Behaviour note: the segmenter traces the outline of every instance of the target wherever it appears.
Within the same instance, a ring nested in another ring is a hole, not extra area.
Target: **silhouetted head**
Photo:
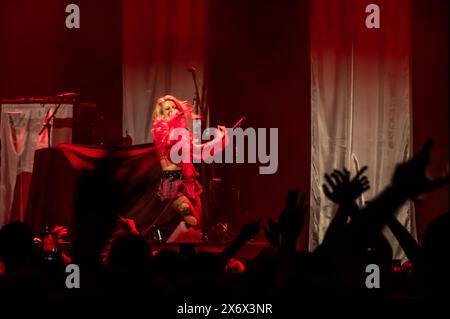
[[[153,258],[153,269],[156,274],[164,276],[170,278],[175,277],[182,274],[182,272],[186,270],[186,266],[181,256],[178,252],[167,249],[165,249],[158,252]]]
[[[13,271],[17,267],[26,265],[30,263],[33,255],[34,244],[32,231],[28,226],[20,222],[14,222],[4,226],[0,230],[0,256],[5,265],[7,272]]]
[[[148,267],[152,256],[150,246],[141,236],[134,234],[127,234],[116,239],[112,244],[108,261],[110,266],[118,270],[125,271],[139,271]]]
[[[213,275],[217,275],[223,272],[225,268],[221,261],[215,254],[211,252],[201,251],[194,255],[190,260],[191,265],[191,269],[193,272]]]
[[[450,283],[450,277],[448,273],[449,254],[450,218],[448,211],[434,220],[430,225],[424,235],[422,248],[422,252],[418,268],[418,273],[422,291],[427,297],[443,297],[442,292],[447,292],[446,294],[448,297],[448,286]]]

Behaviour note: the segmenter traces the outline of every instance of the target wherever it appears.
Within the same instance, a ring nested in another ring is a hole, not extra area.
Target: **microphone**
[[[192,66],[188,67],[187,70],[188,72],[192,72],[195,73],[196,69]]]

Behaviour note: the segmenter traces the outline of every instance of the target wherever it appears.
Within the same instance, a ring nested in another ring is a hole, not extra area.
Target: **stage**
[[[441,266],[448,250],[449,172],[449,91],[448,0],[377,0],[370,3],[362,0],[107,0],[74,0],[70,4],[59,0],[0,1],[0,118],[0,299],[26,290],[30,297],[40,295],[59,300],[80,286],[77,268],[93,296],[122,297],[143,287],[165,298],[188,295],[206,298],[210,288],[237,298],[252,295],[284,298],[289,290],[298,291],[299,300],[308,297],[393,299],[403,296],[413,299],[436,294],[446,275]],[[247,270],[223,266],[237,260],[236,265],[257,259]],[[75,273],[67,282],[66,266]],[[186,277],[178,264],[190,269]]]

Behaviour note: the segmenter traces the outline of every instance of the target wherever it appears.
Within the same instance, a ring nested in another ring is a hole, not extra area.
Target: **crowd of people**
[[[76,212],[71,249],[67,252],[58,250],[54,258],[47,258],[43,251],[43,243],[37,242],[29,227],[23,223],[15,222],[3,226],[0,231],[0,300],[23,298],[58,300],[77,300],[105,298],[109,300],[145,300],[146,304],[157,306],[166,301],[229,302],[285,300],[289,298],[319,300],[338,297],[372,300],[419,299],[442,298],[448,294],[449,275],[445,268],[448,259],[449,213],[445,212],[431,223],[420,245],[394,216],[402,203],[449,184],[449,175],[431,180],[426,173],[431,143],[427,143],[420,152],[406,162],[397,165],[389,186],[363,207],[358,206],[356,199],[370,187],[364,167],[353,176],[346,170],[335,170],[325,176],[324,193],[338,208],[321,244],[313,251],[297,251],[297,242],[308,213],[307,191],[288,190],[286,203],[277,220],[268,219],[264,225],[260,220],[244,225],[233,241],[221,253],[197,252],[188,245],[179,251],[165,250],[154,253],[150,244],[132,227],[113,240],[105,252],[105,246],[118,222],[116,211],[120,211],[121,197],[110,178],[108,158],[104,159],[94,171],[87,172],[81,178],[76,201]],[[235,258],[236,252],[260,231],[264,232],[268,245],[253,259],[239,262]],[[392,266],[392,249],[380,230],[386,225],[390,228],[409,260],[397,271]],[[67,289],[66,264],[76,264],[80,271],[80,288]],[[366,283],[367,276],[366,267],[370,264],[378,265],[380,272],[379,288],[369,289]],[[54,232],[65,235],[60,227]]]

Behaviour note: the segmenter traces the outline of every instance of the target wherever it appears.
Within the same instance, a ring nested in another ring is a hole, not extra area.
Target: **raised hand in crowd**
[[[304,224],[306,215],[309,208],[306,202],[306,193],[300,194],[300,190],[296,189],[288,192],[284,209],[283,210],[280,215],[278,223],[280,232],[280,248],[291,251],[295,251],[296,247],[296,243]]]
[[[58,243],[62,243],[64,241],[64,237],[68,235],[68,231],[67,228],[59,225],[56,225],[51,231],[51,233],[55,235],[57,238]]]
[[[305,201],[306,195],[304,192],[299,200],[300,191],[297,189],[289,190],[287,196],[285,206],[279,217],[278,223],[269,218],[267,220],[267,224],[264,230],[265,236],[268,242],[274,247],[290,250],[295,250],[296,241],[304,224],[305,219],[308,208]]]
[[[223,250],[218,256],[222,261],[225,265],[236,253],[245,243],[252,239],[257,235],[261,228],[261,223],[259,219],[257,221],[243,225],[239,233],[235,238],[232,243]]]
[[[68,234],[68,232],[67,228],[63,226],[57,225],[51,231],[51,233],[55,235],[57,239],[58,244],[61,245],[65,240]],[[72,260],[62,249],[61,251],[61,255],[65,264],[69,264],[73,261]]]
[[[392,178],[391,187],[396,191],[398,195],[406,199],[411,199],[421,194],[427,193],[433,190],[446,185],[449,183],[449,175],[447,171],[445,176],[434,179],[429,176],[427,172],[427,167],[430,160],[430,153],[433,143],[430,139],[425,144],[421,150],[412,158],[404,163],[398,164]]]
[[[398,225],[392,219],[395,212],[404,204],[406,200],[414,198],[420,194],[434,190],[447,184],[449,180],[448,175],[437,179],[430,179],[426,173],[426,169],[429,162],[429,153],[432,143],[428,141],[423,148],[413,157],[404,163],[397,165],[390,185],[360,211],[356,218],[353,218],[346,228],[346,238],[345,242],[352,245],[357,249],[364,249],[364,247],[369,247],[371,238],[375,238],[380,233],[383,226],[390,222],[393,229],[401,242],[403,248],[413,262],[416,258],[416,253],[417,247],[411,240],[406,238],[406,230],[402,229],[400,234]]]
[[[236,238],[245,243],[246,242],[254,238],[259,232],[262,226],[260,220],[251,223],[245,224],[242,226],[240,231]]]
[[[278,223],[274,221],[270,218],[267,218],[267,224],[264,228],[264,232],[266,239],[271,246],[278,248],[280,247],[280,228]]]
[[[333,241],[344,229],[347,224],[348,217],[353,217],[357,210],[359,209],[355,202],[355,200],[370,188],[368,179],[363,173],[367,170],[367,166],[363,166],[351,180],[350,178],[350,172],[344,168],[343,171],[335,170],[330,174],[326,174],[325,179],[328,185],[324,184],[323,189],[324,193],[328,199],[339,205],[338,209],[326,232],[321,248],[325,247]]]
[[[444,186],[449,183],[449,177],[448,175],[435,179],[431,179],[427,174],[427,167],[429,163],[429,153],[433,143],[429,140],[420,151],[413,157],[409,160],[398,165],[395,170],[390,185],[382,192],[369,204],[364,209],[364,218],[360,221],[367,224],[373,229],[379,229],[388,222],[390,216],[404,204],[406,200],[415,198],[420,195]]]
[[[350,172],[344,168],[343,171],[335,170],[330,174],[325,174],[325,178],[328,184],[329,185],[323,184],[323,190],[328,199],[332,201],[337,204],[344,204],[355,201],[359,196],[370,188],[368,179],[363,173],[367,170],[367,166],[365,166],[359,170],[353,179],[350,180]]]

